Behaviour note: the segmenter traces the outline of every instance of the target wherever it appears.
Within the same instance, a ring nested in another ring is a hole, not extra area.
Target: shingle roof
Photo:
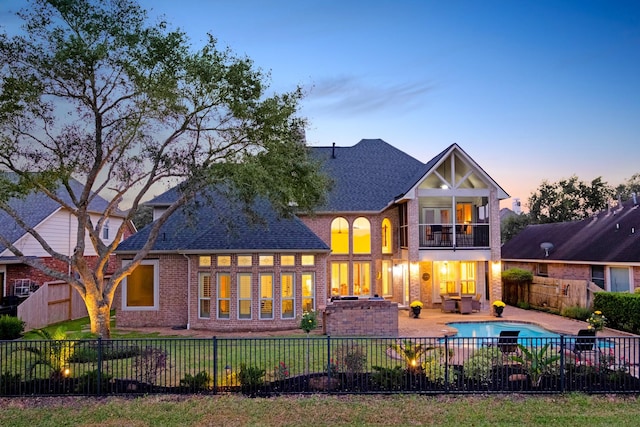
[[[333,189],[328,195],[326,206],[319,207],[317,211],[345,212],[349,211],[362,212],[372,211],[376,212],[382,210],[407,190],[417,174],[424,174],[425,164],[408,155],[380,139],[363,139],[355,145],[350,147],[312,147],[311,152],[313,157],[322,161],[325,173],[333,179]]]
[[[502,258],[508,260],[534,260],[606,263],[640,263],[640,207],[630,201],[624,203],[621,209],[617,207],[599,214],[592,218],[579,221],[560,223],[530,225],[512,239],[502,246]],[[546,242],[552,243],[553,247],[547,257],[540,245]]]
[[[10,207],[14,209],[26,224],[30,227],[35,227],[62,207],[55,201],[51,199],[43,193],[39,192],[32,192],[22,198],[11,198],[8,203]],[[16,222],[16,221],[3,210],[0,210],[0,234],[12,242],[16,241],[26,233]],[[89,205],[89,210],[93,212],[104,212],[108,206],[108,202],[100,196],[96,196]],[[68,193],[64,187],[60,186],[57,191],[58,196],[67,203],[71,205],[71,199]],[[70,185],[74,192],[78,193],[83,189],[83,184],[71,178]],[[17,179],[17,175],[5,172],[1,172],[11,179]],[[6,245],[0,244],[0,253],[6,249]]]
[[[283,251],[294,250],[329,251],[328,246],[319,238],[297,217],[287,218],[279,218],[277,214],[265,200],[255,202],[253,209],[260,221],[252,221],[236,206],[225,200],[223,195],[206,199],[215,201],[213,205],[200,197],[172,215],[163,226],[152,251],[202,251],[273,250]],[[151,228],[150,224],[120,244],[117,252],[138,251],[145,244]]]

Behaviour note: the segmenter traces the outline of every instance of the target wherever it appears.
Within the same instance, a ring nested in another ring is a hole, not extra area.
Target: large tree
[[[302,93],[299,87],[281,95],[268,90],[269,75],[254,66],[250,59],[233,54],[228,48],[220,49],[211,35],[201,49],[193,49],[185,33],[162,22],[150,25],[146,14],[133,0],[34,0],[17,15],[24,20],[23,30],[16,34],[0,33],[0,166],[19,180],[0,179],[0,208],[14,215],[7,201],[36,191],[44,193],[68,209],[78,221],[73,254],[57,253],[34,228],[30,228],[18,217],[14,218],[53,258],[72,265],[71,274],[55,270],[24,254],[1,235],[0,240],[23,262],[72,285],[86,302],[93,332],[109,337],[109,312],[117,286],[149,252],[165,220],[207,186],[221,184],[236,190],[236,197],[248,205],[258,195],[266,197],[282,215],[292,214],[294,209],[310,210],[323,200],[326,184],[318,165],[311,161],[303,137],[305,120],[297,115]],[[132,219],[141,202],[153,195],[159,183],[180,183],[179,197],[153,225],[147,243],[131,262],[107,278],[107,264],[125,231],[126,221],[118,230],[112,244],[105,244],[100,237],[107,218],[124,199],[130,204],[126,220]],[[99,219],[92,221],[88,207],[96,193],[106,197],[110,203]],[[86,261],[85,236],[98,257],[95,265]],[[83,183],[82,191],[73,191],[73,178]],[[64,187],[69,197],[60,198],[54,189]]]
[[[614,193],[611,187],[599,177],[594,179],[589,183],[580,180],[574,175],[569,178],[552,183],[545,180],[536,191],[532,193],[528,201],[530,219],[532,223],[548,223],[578,220],[586,218],[606,208]]]

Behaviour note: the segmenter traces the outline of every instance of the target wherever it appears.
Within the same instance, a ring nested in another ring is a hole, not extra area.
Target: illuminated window
[[[249,266],[248,267],[252,266],[252,256],[250,255],[239,255],[238,258],[238,266],[245,267]]]
[[[383,260],[381,264],[382,266],[381,276],[382,284],[382,296],[388,296],[392,295],[392,265],[391,261],[387,260]]]
[[[315,256],[313,255],[302,255],[301,260],[301,265],[306,266],[311,266],[315,265]]]
[[[132,273],[123,280],[122,304],[123,310],[158,310],[158,287],[159,279],[158,272],[160,263],[156,260],[149,261],[145,260],[134,269]]]
[[[221,255],[217,257],[217,265],[220,267],[229,267],[231,264],[231,256],[225,255]]]
[[[262,266],[273,266],[274,264],[274,259],[273,255],[260,255],[259,258],[259,265]]]
[[[382,242],[382,253],[387,254],[392,253],[392,246],[391,235],[392,237],[391,223],[389,219],[385,218],[382,222],[381,236]]]
[[[367,262],[354,262],[353,265],[353,295],[366,296],[370,295],[370,264]]]
[[[210,318],[211,292],[211,277],[210,273],[199,273],[199,318]]]
[[[294,273],[282,273],[281,278],[281,317],[284,319],[290,319],[295,318],[295,314]]]
[[[476,283],[475,262],[460,262],[460,274],[461,294],[476,294]]]
[[[331,296],[344,296],[349,295],[348,276],[348,263],[341,263],[335,262],[331,264]]]
[[[238,319],[251,319],[251,306],[252,300],[251,283],[252,277],[251,273],[239,273],[238,276]]]
[[[273,319],[273,274],[260,274],[260,319]]]
[[[202,267],[210,267],[211,265],[211,256],[199,256],[199,266]]]
[[[294,266],[295,264],[295,256],[293,255],[281,255],[281,265],[284,266]]]
[[[302,273],[301,277],[302,285],[302,310],[305,312],[310,312],[315,310],[315,278],[314,273]]]
[[[349,225],[346,219],[340,217],[333,220],[331,226],[331,247],[332,253],[337,254],[349,254]]]
[[[360,218],[356,218],[353,224],[353,254],[367,254],[371,253],[371,235],[370,224],[369,220],[363,217],[358,217]]]
[[[226,273],[218,273],[217,278],[217,294],[218,316],[219,319],[230,319],[231,288],[231,278],[230,274]]]

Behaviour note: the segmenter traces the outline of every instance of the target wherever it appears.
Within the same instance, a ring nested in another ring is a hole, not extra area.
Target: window
[[[476,281],[475,266],[475,262],[460,262],[460,272],[461,294],[476,294]]]
[[[210,273],[199,273],[199,318],[210,318],[211,289],[211,277]]]
[[[123,290],[122,294],[123,298],[122,304],[123,310],[158,310],[158,291],[159,275],[158,277],[159,263],[157,260],[144,260],[134,269],[132,273],[123,280]]]
[[[594,265],[592,266],[591,267],[591,281],[596,284],[599,288],[605,289],[605,270],[604,266],[598,265]]]
[[[251,283],[252,277],[251,273],[239,273],[238,276],[238,319],[251,319],[251,306],[252,300],[251,293]]]
[[[543,277],[548,277],[548,264],[544,263],[540,263],[538,264],[537,265],[537,275]]]
[[[371,235],[370,224],[369,220],[363,217],[359,217],[354,220],[353,227],[353,254],[367,254],[371,253]]]
[[[273,319],[273,275],[269,274],[260,274],[260,319]]]
[[[281,266],[294,266],[295,264],[295,256],[293,255],[281,255]]]
[[[401,247],[408,247],[408,217],[407,204],[403,202],[398,208],[399,221],[400,229],[400,236],[399,234],[400,241],[399,243]]]
[[[109,240],[109,221],[108,220],[104,223],[102,235],[103,240]]]
[[[281,278],[281,317],[284,319],[290,319],[295,318],[295,314],[294,303],[295,299],[294,290],[294,273],[282,273]]]
[[[382,254],[392,254],[392,246],[391,235],[392,237],[391,223],[388,218],[384,218],[382,222],[381,230]]]
[[[315,256],[313,255],[302,255],[301,260],[301,265],[306,266],[311,266],[315,265]]]
[[[349,295],[348,276],[348,263],[341,263],[335,262],[331,264],[331,295],[337,296],[338,295],[344,296]]]
[[[366,262],[353,262],[353,294],[356,295],[365,296],[370,294],[370,263]]]
[[[260,255],[259,258],[259,265],[262,266],[273,266],[274,264],[274,259],[273,255]]]
[[[381,270],[382,269],[381,273],[382,285],[382,296],[388,296],[392,295],[392,268],[391,261],[387,260],[383,260],[381,266],[382,264]]]
[[[218,267],[227,267],[231,266],[231,257],[227,255],[221,255],[217,257],[217,263]]]
[[[250,255],[239,255],[238,258],[238,264],[236,265],[243,267],[248,267],[252,266],[252,256]]]
[[[229,273],[217,273],[217,294],[218,316],[219,319],[230,319],[231,288],[231,277]]]
[[[349,225],[346,219],[340,217],[333,220],[331,226],[331,247],[332,253],[337,254],[349,254]]]
[[[211,265],[211,256],[199,256],[199,266],[202,267],[210,267]]]
[[[302,310],[306,312],[310,312],[315,310],[315,278],[314,273],[302,273],[301,280],[302,278]]]

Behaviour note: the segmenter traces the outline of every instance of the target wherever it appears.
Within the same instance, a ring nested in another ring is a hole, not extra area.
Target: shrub
[[[422,367],[424,374],[431,382],[441,384],[446,382],[450,383],[456,380],[456,373],[452,368],[451,363],[447,368],[447,358],[450,363],[455,351],[451,349],[447,352],[443,347],[438,347],[426,353],[424,362],[422,363]]]
[[[498,347],[482,347],[475,351],[468,359],[463,362],[463,371],[465,378],[483,384],[487,384],[491,382],[494,364],[501,363],[502,360],[500,351]]]
[[[278,381],[282,381],[288,378],[289,376],[289,369],[286,364],[285,362],[281,361],[273,370],[271,374],[271,376],[274,380]]]
[[[531,283],[533,280],[533,275],[530,271],[518,268],[511,268],[506,270],[502,271],[501,276],[503,281],[507,282],[516,283]]]
[[[598,292],[594,294],[593,310],[601,311],[607,318],[607,326],[615,329],[627,331],[636,334],[640,333],[640,294],[634,294],[614,292]]]
[[[147,347],[134,359],[133,366],[137,380],[150,384],[154,384],[159,375],[167,369],[170,365],[168,361],[168,353],[163,349],[152,347]]]
[[[304,312],[301,319],[300,323],[300,327],[304,332],[308,333],[312,330],[316,329],[318,324],[316,311],[312,311],[310,312]]]
[[[243,362],[240,367],[238,378],[242,387],[247,388],[255,388],[261,386],[263,383],[263,379],[265,375],[265,370],[254,366],[247,366]]]
[[[21,376],[19,373],[13,374],[9,371],[5,371],[4,373],[0,375],[0,395],[4,394],[9,395],[16,393],[20,385],[21,380]]]
[[[344,343],[336,349],[334,358],[341,371],[345,373],[352,374],[364,372],[366,365],[367,356],[365,350],[357,344],[349,343]]]
[[[213,379],[206,371],[201,371],[193,376],[187,373],[184,378],[180,380],[180,385],[184,387],[188,387],[190,390],[199,391],[209,390],[211,387]]]
[[[568,307],[564,307],[561,311],[562,316],[583,321],[585,321],[590,316],[591,312],[588,308],[577,306],[572,306]]]
[[[371,378],[372,383],[381,390],[389,391],[396,390],[401,390],[404,386],[406,378],[404,369],[399,365],[392,368],[388,368],[376,366],[372,366],[373,372]]]
[[[531,307],[530,303],[529,303],[525,301],[519,301],[517,304],[519,308],[526,310],[529,310]]]
[[[25,323],[20,319],[16,317],[6,315],[2,315],[0,318],[0,340],[13,340],[21,337],[24,331],[24,327]]]
[[[81,394],[94,393],[105,393],[109,392],[113,376],[104,372],[104,371],[99,375],[97,370],[87,372],[79,377],[74,391]],[[100,389],[97,391],[98,382],[98,378],[100,378]]]
[[[140,348],[136,346],[116,346],[114,343],[102,342],[102,360],[108,360],[123,359],[133,357],[139,355],[141,352]],[[87,343],[84,345],[77,345],[73,355],[69,360],[70,363],[83,363],[98,362],[98,343]]]

